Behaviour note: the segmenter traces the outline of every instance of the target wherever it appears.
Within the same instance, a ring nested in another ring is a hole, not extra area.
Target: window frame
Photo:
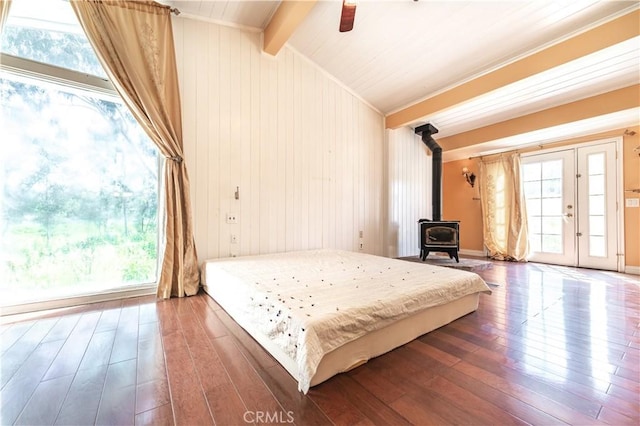
[[[120,99],[119,95],[110,81],[106,79],[65,68],[39,62],[29,59],[18,57],[4,53],[0,53],[0,69],[19,77],[26,77],[56,84],[72,90],[77,90],[90,91],[94,93],[108,95]]]
[[[52,83],[72,91],[90,92],[94,95],[122,101],[112,83],[107,79],[76,71],[0,52],[0,71],[8,73],[15,77],[33,79],[46,83]],[[14,305],[3,306],[0,310],[0,316],[22,314],[30,312],[62,308],[79,305],[133,297],[155,295],[157,288],[157,282],[137,284],[111,288],[107,290],[97,290],[79,295],[61,297],[56,299],[32,301]],[[161,225],[165,220],[165,213],[162,175],[164,163],[162,156],[158,155],[157,165],[158,169],[157,239],[156,281],[159,277],[164,250],[164,229]]]

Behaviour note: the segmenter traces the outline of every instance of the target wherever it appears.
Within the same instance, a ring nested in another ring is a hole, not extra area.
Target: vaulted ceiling
[[[385,115],[388,129],[431,122],[441,131],[437,136],[448,160],[529,144],[539,144],[636,125],[640,122],[640,3],[636,1],[581,1],[564,2],[553,0],[490,1],[365,0],[358,2],[353,30],[344,34],[338,31],[342,1],[304,1],[300,2],[201,0],[167,0],[162,2],[177,7],[184,16],[207,20],[252,31],[265,31],[265,51],[275,55],[284,43],[316,63],[361,98]]]

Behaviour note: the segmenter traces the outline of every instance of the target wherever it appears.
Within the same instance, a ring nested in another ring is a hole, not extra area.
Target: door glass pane
[[[536,198],[540,198],[541,196],[541,184],[539,180],[538,181],[528,182],[524,182],[524,190],[525,196],[527,199]]]
[[[531,163],[522,165],[523,181],[527,182],[530,181],[539,181],[541,174],[541,163]]]
[[[532,198],[526,200],[527,212],[530,216],[540,216],[542,213],[541,207],[542,205],[541,200],[538,198]]]
[[[562,215],[562,198],[542,198],[542,214],[545,216]]]
[[[530,249],[534,252],[541,252],[542,250],[542,245],[541,243],[542,239],[542,235],[539,233],[531,233],[529,234],[530,238],[529,240],[530,244]]]
[[[588,175],[604,175],[605,171],[605,153],[600,152],[602,153],[588,154]]]
[[[547,180],[542,180],[542,197],[558,197],[562,195],[562,179],[551,179]]]
[[[588,232],[589,242],[589,256],[596,257],[606,257],[607,252],[605,231],[606,227],[605,206],[606,199],[605,188],[605,163],[606,157],[604,152],[592,154],[587,155],[588,179],[588,204],[589,228]]]
[[[589,234],[593,236],[605,236],[605,223],[604,216],[597,216],[593,215],[589,217]]]
[[[528,220],[528,229],[529,233],[540,234],[542,233],[542,217],[538,216],[530,216]]]
[[[595,257],[606,257],[606,249],[605,238],[600,236],[595,236],[591,235],[589,238],[589,255]]]
[[[526,163],[523,166],[523,187],[527,204],[527,210],[530,240],[530,248],[532,252],[559,253],[563,252],[563,178],[563,159]]]
[[[542,223],[542,230],[543,234],[548,235],[561,235],[562,231],[563,221],[561,217],[544,217]]]
[[[605,211],[605,199],[604,195],[589,195],[589,215],[604,215]]]
[[[542,163],[542,179],[562,179],[563,171],[563,164],[562,160],[554,160],[550,161],[546,161]]]
[[[560,254],[563,252],[562,247],[562,239],[561,235],[550,235],[544,234],[542,241],[542,247],[541,251],[548,253],[556,253]]]
[[[603,195],[605,192],[605,175],[590,175],[588,179],[589,181],[589,186],[588,190],[590,195]]]

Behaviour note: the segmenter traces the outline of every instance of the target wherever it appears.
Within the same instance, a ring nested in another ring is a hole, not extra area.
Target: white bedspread
[[[208,293],[244,328],[251,334],[256,330],[272,340],[297,363],[299,389],[306,393],[322,357],[336,348],[365,334],[430,307],[441,305],[470,294],[481,292],[492,293],[485,282],[476,273],[358,253],[333,250],[306,251],[210,260],[203,264],[203,282]]]

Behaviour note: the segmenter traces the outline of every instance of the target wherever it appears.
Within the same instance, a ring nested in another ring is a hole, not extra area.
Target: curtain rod
[[[149,3],[152,3],[162,8],[168,9],[169,11],[177,16],[181,13],[179,9],[175,7],[168,5],[162,4],[156,1],[152,1]]]
[[[538,147],[538,149],[543,149],[551,146],[564,144],[568,141],[559,141],[557,142],[552,142],[545,144],[539,144],[525,145],[518,148],[513,149],[494,153],[482,155],[470,156],[468,159],[470,160],[479,158],[496,156],[501,155],[513,153],[517,153],[518,151],[530,148]],[[636,131],[631,131],[626,128],[622,135],[625,136],[632,136],[636,134]]]
[[[468,158],[470,160],[479,158],[481,159],[484,157],[498,156],[502,156],[502,155],[516,152],[516,154],[519,150],[525,148],[523,147],[521,148],[498,152],[490,154],[472,156]],[[543,145],[538,145],[540,149],[543,149]],[[530,145],[531,148],[535,145]]]

